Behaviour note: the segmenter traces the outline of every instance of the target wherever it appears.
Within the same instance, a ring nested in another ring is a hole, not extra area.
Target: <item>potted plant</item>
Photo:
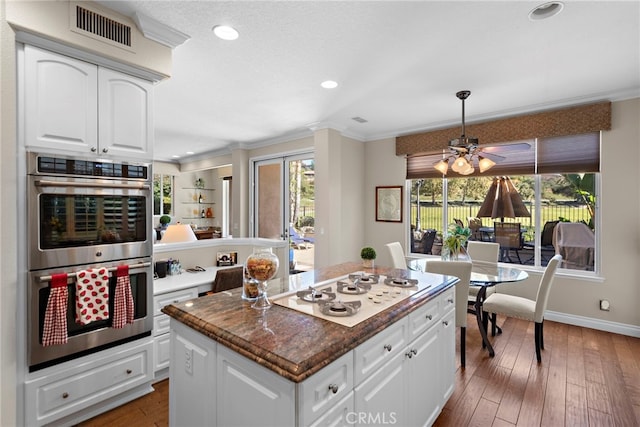
[[[373,268],[374,266],[374,259],[375,261],[377,255],[375,250],[371,247],[363,247],[361,250],[361,255],[360,253],[361,258],[363,261],[363,266],[366,268]]]
[[[467,227],[464,227],[454,223],[449,225],[446,235],[443,240],[443,248],[442,256],[451,260],[457,260],[459,255],[471,234],[471,230]]]
[[[160,224],[162,229],[166,229],[168,225],[171,221],[171,217],[168,215],[162,215],[159,220]]]

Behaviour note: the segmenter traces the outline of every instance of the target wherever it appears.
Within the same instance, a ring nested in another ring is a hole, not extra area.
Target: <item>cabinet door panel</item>
[[[70,150],[76,152],[89,152],[97,147],[97,66],[27,45],[25,49],[24,89],[25,145],[29,148],[43,149],[47,151]]]
[[[442,344],[439,340],[441,329],[437,324],[430,329],[408,346],[413,355],[408,361],[409,369],[408,385],[409,389],[408,395],[411,409],[409,416],[412,418],[408,424],[418,426],[427,426],[432,424],[442,408],[442,385],[440,364],[442,359],[441,348]]]
[[[217,426],[240,426],[244,427],[269,425],[278,426],[288,426],[295,425],[295,387],[294,383],[285,379],[274,372],[261,366],[220,344],[218,352],[216,383],[217,403]]]
[[[407,366],[405,353],[401,352],[380,368],[364,382],[355,388],[355,412],[354,416],[357,425],[379,425],[384,424],[407,425],[406,396]]]
[[[100,126],[99,139],[101,152],[116,155],[132,156],[138,158],[150,158],[152,142],[152,86],[150,82],[107,69],[99,68],[99,110]]]
[[[440,340],[442,348],[441,351],[442,363],[441,361],[442,390],[443,402],[447,401],[453,392],[454,388],[456,365],[456,338],[455,311],[451,311],[449,314],[445,315],[442,321],[442,331]]]

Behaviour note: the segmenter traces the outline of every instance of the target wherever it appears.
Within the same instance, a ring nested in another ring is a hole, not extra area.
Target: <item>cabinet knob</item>
[[[66,392],[65,392],[62,394],[62,398],[65,399],[69,397],[69,394]]]
[[[413,357],[413,353],[411,351],[407,351],[409,352],[405,353],[405,356],[409,358],[412,358]]]
[[[385,344],[387,345],[384,345],[384,349],[388,351],[389,352],[391,352],[392,348],[393,347],[389,344]]]
[[[450,297],[447,301],[449,302],[447,303],[453,304],[454,302],[455,301],[451,298]]]
[[[328,387],[329,390],[334,394],[336,394],[338,392],[339,388],[339,386],[335,384],[330,384]]]
[[[450,325],[449,324],[449,322],[445,320],[444,322],[443,320],[443,324],[446,326]]]
[[[131,369],[127,369],[126,372],[128,375],[132,373],[132,370]]]
[[[428,314],[425,316],[427,320],[432,320],[433,316],[430,314]]]
[[[95,147],[91,147],[91,152],[96,152],[97,150],[97,148]]]
[[[107,153],[108,151],[108,147],[107,149],[106,147],[102,149],[103,154],[104,153]]]

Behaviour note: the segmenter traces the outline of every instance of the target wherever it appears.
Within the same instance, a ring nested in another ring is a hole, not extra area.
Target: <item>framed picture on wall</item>
[[[402,186],[376,186],[376,221],[387,222],[402,222],[403,197]]]

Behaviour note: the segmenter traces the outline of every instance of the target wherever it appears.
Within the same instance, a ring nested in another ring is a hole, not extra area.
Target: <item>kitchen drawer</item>
[[[25,382],[25,425],[40,425],[52,422],[131,389],[152,381],[153,343],[151,339],[145,339],[140,344],[118,351],[105,350],[105,355],[101,358],[89,357],[90,362],[79,362],[70,368],[58,369],[54,367],[44,370]]]
[[[354,391],[349,391],[348,395],[339,402],[330,406],[331,407],[308,427],[325,427],[346,426],[354,426],[353,422],[349,423],[358,417],[354,413]]]
[[[353,352],[348,352],[312,376],[300,383],[299,388],[299,400],[302,410],[300,413],[299,425],[306,426],[335,406],[342,398],[351,392],[354,386],[353,371]]]
[[[406,346],[408,342],[408,318],[406,316],[382,331],[370,339],[366,341],[354,349],[355,385],[359,384]]]
[[[442,315],[444,315],[455,308],[455,285],[449,289],[441,295],[442,299],[441,311]]]
[[[431,326],[436,324],[442,313],[441,307],[444,303],[443,294],[426,303],[422,306],[409,314],[409,330],[410,340],[417,338],[422,333],[431,327]]]
[[[153,336],[159,336],[170,332],[170,317],[164,314],[161,314],[154,317],[154,323]]]
[[[157,315],[162,314],[161,310],[164,306],[181,302],[191,299],[198,298],[198,293],[197,288],[190,288],[182,290],[158,295],[154,296],[154,316]]]

